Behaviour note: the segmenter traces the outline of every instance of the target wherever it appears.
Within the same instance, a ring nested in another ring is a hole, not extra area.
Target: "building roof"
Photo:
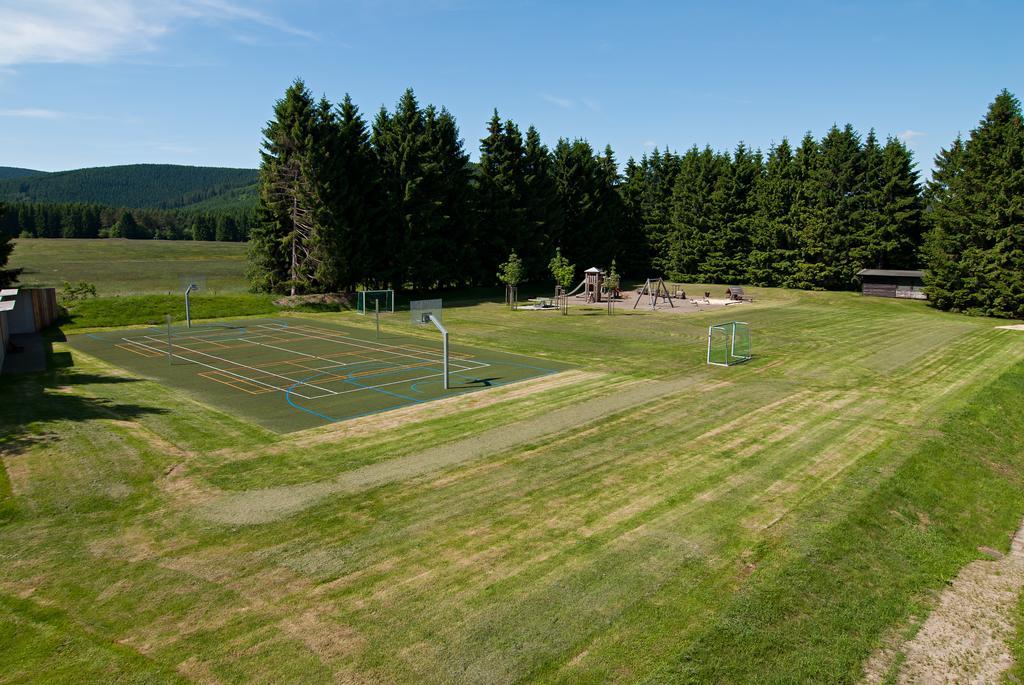
[[[883,269],[862,269],[856,274],[859,276],[871,276],[894,277],[921,278],[924,276],[924,272],[920,270],[905,270]]]

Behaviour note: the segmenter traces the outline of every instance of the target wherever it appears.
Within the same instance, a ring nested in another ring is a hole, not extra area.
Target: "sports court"
[[[422,328],[423,335],[402,335],[363,329],[297,317],[285,319],[254,319],[229,323],[116,330],[68,337],[71,346],[140,375],[189,392],[195,399],[249,419],[272,430],[286,432],[367,415],[545,375],[568,368],[562,363],[460,345],[455,335],[449,351],[449,390],[443,388],[443,359],[441,337]]]

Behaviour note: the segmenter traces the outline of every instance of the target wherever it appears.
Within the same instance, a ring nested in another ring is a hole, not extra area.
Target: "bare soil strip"
[[[1013,538],[1010,553],[997,560],[977,560],[965,566],[951,584],[942,594],[936,607],[927,618],[917,633],[897,651],[905,657],[900,667],[897,682],[903,685],[941,683],[999,683],[1001,674],[1013,664],[1009,645],[1015,630],[1012,614],[1024,583],[1024,522]],[[881,683],[889,675],[884,664],[895,663],[896,651],[890,646],[867,661],[864,683]]]
[[[694,388],[706,379],[686,377],[672,380],[643,382],[606,397],[589,399],[583,404],[564,408],[541,416],[492,429],[480,435],[428,449],[416,454],[372,464],[345,473],[332,480],[248,491],[221,496],[199,510],[207,519],[231,525],[268,523],[305,510],[327,496],[353,492],[419,476],[487,455],[496,453],[556,433],[563,432],[631,407],[662,399],[667,395]]]

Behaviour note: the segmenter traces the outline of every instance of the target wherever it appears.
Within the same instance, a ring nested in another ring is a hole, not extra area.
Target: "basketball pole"
[[[443,349],[443,389],[449,390],[449,335],[447,330],[433,314],[428,314],[428,320],[442,333]]]

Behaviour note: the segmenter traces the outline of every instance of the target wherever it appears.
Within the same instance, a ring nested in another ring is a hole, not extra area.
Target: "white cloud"
[[[575,104],[573,100],[571,99],[554,96],[546,94],[542,94],[542,98],[548,102],[562,108],[567,109],[572,108]]]
[[[154,51],[158,40],[183,22],[202,21],[213,23],[255,25],[302,38],[316,38],[312,34],[265,13],[221,0],[89,0],[34,0],[31,4],[12,0],[0,0],[0,67],[30,63],[91,63],[107,61],[120,55]]]
[[[67,117],[66,113],[54,110],[33,108],[23,108],[21,109],[8,109],[0,110],[0,116],[5,117],[19,118],[40,119],[52,120],[61,119]]]
[[[652,140],[647,140],[642,143],[643,147],[648,148],[655,148],[656,146],[656,142]]]
[[[581,101],[587,108],[594,112],[600,112],[601,108],[600,103],[593,99],[589,98],[582,98]]]
[[[906,143],[910,143],[916,138],[922,137],[926,135],[926,133],[910,129],[908,129],[898,134],[898,138]]]

